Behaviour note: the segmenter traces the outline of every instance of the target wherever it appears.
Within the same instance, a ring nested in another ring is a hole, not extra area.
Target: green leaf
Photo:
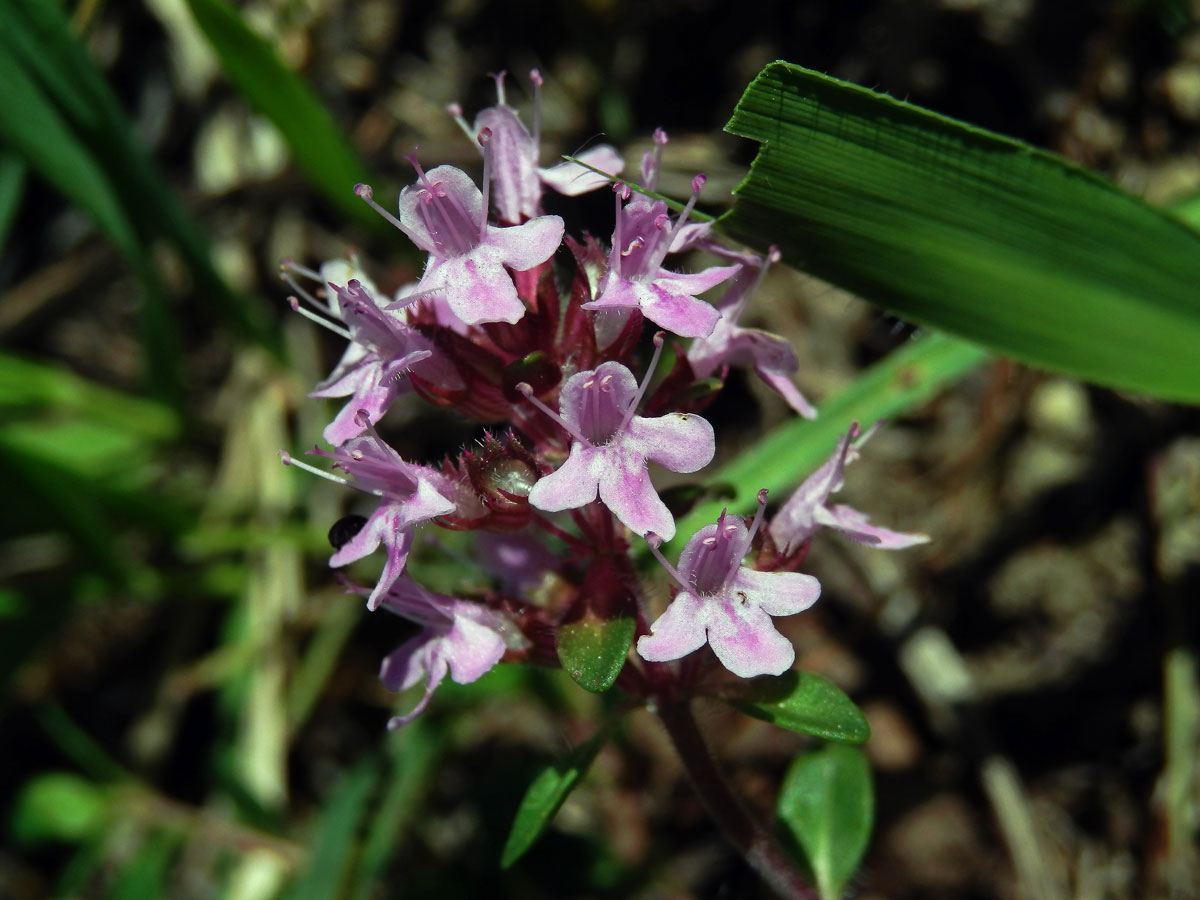
[[[1195,229],[1200,229],[1200,192],[1195,192],[1171,204],[1170,208],[1172,213]]]
[[[564,759],[546,768],[532,782],[520,804],[501,856],[501,868],[508,869],[529,849],[547,827],[558,810],[588,769],[607,736],[607,731],[602,730],[578,747]]]
[[[789,730],[811,735],[831,741],[862,743],[870,738],[869,725],[859,708],[838,688],[822,676],[793,670],[781,675],[756,678],[737,686],[737,694],[723,694],[721,698],[743,712]]]
[[[12,827],[15,838],[25,843],[52,841],[79,842],[97,832],[103,825],[108,814],[110,795],[102,788],[80,776],[69,772],[51,772],[35,776],[25,784],[15,802],[12,817]]]
[[[636,598],[630,587],[633,576],[627,569],[625,559],[613,556],[601,556],[590,564],[579,593],[578,600],[556,632],[556,649],[563,668],[580,686],[591,692],[602,693],[611,687],[625,663],[636,629]]]
[[[962,336],[1014,358],[1110,386],[1191,402],[1200,401],[1200,369],[1195,363],[1200,334],[1200,234],[1096,176],[1049,153],[822,74],[781,62],[767,65],[747,89],[726,129],[763,144],[748,176],[736,191],[737,203],[718,223],[731,235],[762,250],[774,242],[791,263],[914,321]]]
[[[588,691],[602,693],[611,687],[624,665],[634,635],[636,624],[632,617],[620,617],[608,620],[588,619],[565,623],[559,627],[556,637],[556,646],[560,662],[571,678]]]
[[[0,52],[0,82],[5,85],[4,103],[0,103],[0,141],[91,217],[96,226],[130,259],[137,260],[145,255],[117,194],[106,174],[38,86],[8,52]]]
[[[344,213],[375,229],[382,228],[382,222],[354,193],[355,184],[370,181],[365,167],[340,128],[304,81],[283,64],[274,48],[247,25],[239,13],[222,0],[187,0],[188,7],[219,59],[224,73],[252,107],[272,122],[282,134],[298,167],[317,188]]]
[[[723,507],[748,515],[753,509],[758,489],[767,488],[776,502],[784,501],[783,493],[794,487],[831,454],[838,438],[854,420],[867,425],[879,419],[894,416],[933,397],[940,388],[977,366],[987,355],[979,348],[944,336],[935,335],[919,338],[862,373],[845,391],[821,405],[819,418],[814,421],[795,418],[771,431],[707,479],[709,484],[733,485],[733,495],[700,504],[677,524],[677,535],[670,545],[675,552],[698,528],[715,521]]]
[[[868,844],[873,822],[874,799],[870,769],[863,753],[854,747],[832,744],[819,749],[802,754],[793,761],[781,788],[777,813],[803,852],[823,897],[834,900],[842,895],[846,884],[856,869]]]
[[[40,413],[58,419],[64,416],[78,417],[98,426],[125,433],[130,441],[141,439],[170,440],[179,436],[181,425],[178,416],[166,405],[112,390],[59,367],[0,353],[0,417],[15,413]],[[72,448],[72,453],[91,452],[91,445],[85,448]]]

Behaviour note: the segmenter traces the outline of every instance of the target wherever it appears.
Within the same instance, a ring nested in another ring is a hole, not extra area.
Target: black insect
[[[360,532],[367,522],[366,518],[360,515],[348,515],[335,522],[329,531],[328,536],[329,543],[336,549],[340,549]]]

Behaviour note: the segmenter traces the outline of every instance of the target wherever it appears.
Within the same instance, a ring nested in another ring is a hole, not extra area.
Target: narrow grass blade
[[[776,502],[783,502],[787,490],[793,488],[831,453],[838,438],[854,420],[865,425],[897,414],[931,398],[939,389],[978,365],[987,355],[980,348],[945,336],[933,335],[918,338],[864,372],[847,390],[821,406],[818,420],[794,419],[766,434],[761,440],[708,478],[710,484],[730,485],[733,495],[700,504],[677,524],[677,536],[670,544],[675,553],[697,529],[716,520],[723,507],[748,516],[753,510],[758,489],[767,488]]]
[[[136,233],[108,177],[33,79],[8,53],[0,52],[0,83],[5,85],[4,103],[0,103],[0,142],[93,219],[96,226],[130,259],[137,260],[143,255]]]
[[[914,321],[970,339],[1007,356],[1106,385],[1189,402],[1200,402],[1200,235],[1170,214],[1155,209],[1087,171],[1043,151],[795,65],[779,62],[767,66],[747,89],[726,129],[763,144],[731,211],[718,221],[726,232],[762,250],[775,242],[789,262]]]
[[[218,57],[225,74],[250,105],[274,124],[282,134],[299,169],[341,212],[361,221],[374,230],[382,228],[382,220],[355,196],[353,189],[357,183],[369,181],[366,168],[338,125],[305,82],[282,62],[273,47],[249,27],[238,12],[223,0],[186,0],[193,16]]]

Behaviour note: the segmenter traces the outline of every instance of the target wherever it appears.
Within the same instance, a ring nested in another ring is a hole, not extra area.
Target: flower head
[[[499,662],[507,649],[520,649],[528,643],[512,623],[501,613],[480,604],[430,592],[404,574],[381,599],[383,608],[423,626],[421,631],[386,657],[382,663],[380,676],[385,688],[392,691],[403,691],[426,679],[425,693],[412,710],[389,721],[388,727],[394,729],[408,724],[427,707],[435,690],[448,674],[455,683],[465,684],[477,680]]]
[[[863,435],[857,423],[853,423],[847,434],[841,437],[831,457],[801,484],[776,515],[769,525],[770,534],[785,557],[791,555],[823,527],[840,531],[852,539],[882,549],[901,549],[928,542],[929,536],[922,534],[906,534],[871,525],[867,515],[844,505],[829,506],[829,497],[843,487],[845,466],[859,456],[859,449],[874,432],[874,427]]]
[[[555,511],[578,508],[598,497],[625,526],[640,534],[651,530],[669,539],[676,532],[673,517],[654,489],[646,469],[649,460],[675,472],[690,473],[708,464],[715,453],[715,436],[711,425],[700,416],[677,413],[651,419],[633,415],[646,385],[639,389],[631,370],[616,362],[606,362],[594,369],[578,372],[566,381],[560,393],[560,417],[546,409],[573,436],[568,457],[558,470],[538,480],[529,494],[529,502],[540,510]],[[662,344],[661,334],[656,340],[658,351]]]
[[[662,262],[671,251],[704,182],[700,174],[693,182],[693,195],[684,211],[673,225],[664,201],[650,201],[640,197],[621,206],[622,198],[629,200],[630,192],[627,186],[618,184],[616,221],[608,267],[597,297],[584,305],[584,309],[599,310],[639,308],[645,316],[663,328],[683,337],[702,337],[711,333],[719,317],[717,310],[695,296],[732,277],[741,266],[712,267],[695,274],[676,273],[663,268]]]
[[[730,517],[723,511],[716,523],[697,530],[682,551],[677,572],[669,568],[681,588],[668,608],[637,642],[638,653],[648,661],[666,661],[681,658],[708,643],[724,667],[741,677],[783,673],[792,665],[796,654],[790,642],[777,631],[770,617],[796,614],[810,607],[819,597],[821,587],[814,577],[802,573],[760,572],[741,565],[761,519],[766,491],[760,492],[760,509],[750,530],[740,517]],[[651,536],[651,545],[657,555],[657,536]]]
[[[543,216],[513,227],[489,225],[484,197],[467,174],[452,166],[440,166],[427,173],[413,160],[419,182],[401,191],[398,220],[374,204],[369,186],[359,185],[355,191],[397,225],[420,248],[430,255],[418,288],[418,294],[443,293],[450,310],[465,324],[501,321],[515,324],[526,312],[505,266],[521,272],[546,262],[559,246],[565,229],[559,216]]]

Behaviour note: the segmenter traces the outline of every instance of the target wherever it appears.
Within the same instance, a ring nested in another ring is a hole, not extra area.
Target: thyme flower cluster
[[[283,454],[284,461],[341,481],[375,499],[371,515],[344,517],[330,531],[331,566],[342,567],[383,550],[383,569],[366,602],[416,623],[420,631],[383,660],[381,679],[390,691],[425,685],[417,705],[388,723],[400,727],[422,712],[445,677],[471,683],[502,660],[557,666],[556,632],[582,615],[636,620],[636,642],[618,680],[625,690],[644,697],[703,670],[711,657],[678,671],[662,665],[710,646],[720,664],[740,678],[783,673],[794,663],[795,651],[771,620],[805,611],[821,594],[817,579],[798,571],[814,533],[824,526],[878,547],[897,550],[927,539],[873,526],[862,512],[828,503],[866,437],[853,425],[828,460],[766,521],[766,490],[759,493],[757,511],[729,510],[689,538],[674,567],[658,548],[676,535],[675,515],[653,484],[651,464],[676,473],[698,473],[715,452],[714,428],[702,414],[734,367],[750,368],[800,415],[817,413],[791,381],[799,360],[784,338],[738,324],[775,251],[765,257],[721,246],[707,224],[688,221],[705,181],[697,174],[686,208],[673,217],[665,203],[615,180],[624,164],[613,147],[594,147],[576,162],[540,167],[537,98],[542,81],[535,69],[533,132],[505,102],[504,75],[496,76],[498,102],[468,123],[457,106],[450,110],[483,154],[482,184],[448,164],[426,170],[411,156],[416,181],[401,192],[395,215],[376,202],[370,186],[355,191],[429,257],[419,282],[384,296],[354,258],[328,262],[316,270],[285,263],[294,308],[334,329],[349,341],[340,362],[310,396],[348,399],[322,435],[332,449],[309,451],[332,464],[320,469]],[[481,442],[438,464],[403,459],[375,429],[395,403],[418,401],[449,408],[490,428]],[[475,534],[472,563],[489,576],[490,588],[469,597],[444,596],[419,584],[407,570],[416,530],[426,524]],[[615,222],[607,246],[589,235],[572,236],[559,216],[543,214],[542,197],[546,187],[570,196],[612,188]],[[674,581],[673,600],[657,619],[651,615],[634,570],[632,553],[646,541]],[[642,188],[654,192],[668,135],[659,129],[639,168]],[[695,273],[677,271],[678,254],[702,248],[724,263]],[[666,347],[674,358],[668,375],[653,377]],[[714,306],[698,296],[723,285],[724,293]]]

